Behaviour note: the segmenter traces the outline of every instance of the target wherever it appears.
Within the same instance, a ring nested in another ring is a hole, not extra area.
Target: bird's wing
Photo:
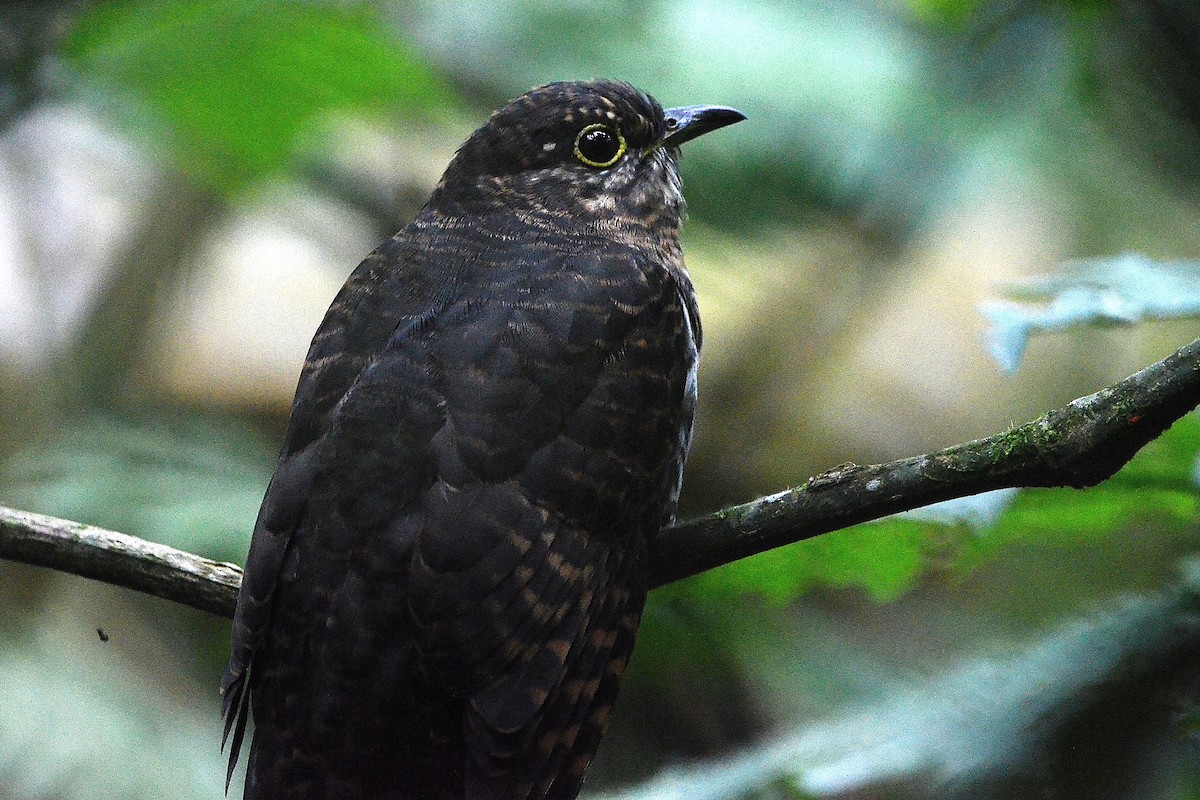
[[[676,351],[691,333],[681,296],[666,272],[610,250],[601,255],[566,257],[519,253],[453,279],[462,300],[421,278],[410,251],[391,285],[378,279],[386,263],[365,261],[329,311],[308,355],[280,464],[260,511],[235,620],[233,654],[223,683],[229,726],[235,726],[233,758],[244,730],[247,669],[264,640],[301,651],[272,653],[255,685],[269,680],[277,704],[295,692],[320,691],[320,708],[365,724],[320,756],[337,769],[340,749],[390,725],[376,720],[413,681],[424,680],[434,706],[410,722],[408,747],[429,747],[419,725],[445,728],[445,709],[464,714],[446,744],[400,768],[425,771],[434,789],[466,778],[474,797],[570,797],[595,746],[629,650],[644,594],[644,538],[659,526],[677,478],[662,476],[679,457],[680,401],[689,365]],[[294,711],[281,706],[259,720],[255,745],[287,762]],[[411,636],[420,675],[410,672],[404,651],[375,652]],[[437,774],[430,758],[460,759],[445,776]],[[271,745],[258,741],[267,727],[285,738]],[[398,766],[372,760],[378,778]],[[362,669],[380,673],[369,682],[350,678]],[[397,623],[397,603],[412,623]],[[407,571],[393,572],[397,559],[408,561]]]
[[[530,609],[521,598],[500,613],[507,620],[524,615],[523,629],[514,635],[515,661],[501,676],[472,697],[464,720],[466,744],[471,760],[466,789],[467,798],[574,797],[603,730],[624,667],[631,651],[644,593],[644,549],[640,541],[602,553],[592,575],[578,573],[589,568],[571,565],[569,551],[584,535],[560,530],[551,547],[550,559],[558,565],[553,573],[572,575],[562,582],[573,585],[578,595],[536,601]],[[529,623],[547,614],[538,605],[548,609],[549,616],[540,631]],[[576,557],[589,558],[586,545],[577,547]]]
[[[431,292],[395,286],[397,273],[386,265],[411,257],[403,233],[379,246],[352,274],[331,305],[310,346],[298,384],[285,441],[255,524],[234,617],[231,655],[221,682],[225,723],[223,745],[233,732],[227,781],[237,761],[248,718],[247,670],[270,622],[272,602],[292,537],[304,514],[314,477],[329,455],[323,439],[338,401],[343,397],[373,353],[380,351],[396,330],[429,312]],[[382,301],[391,304],[386,314],[378,307]]]
[[[577,258],[555,270],[543,270],[506,304],[472,310],[471,325],[439,324],[434,348],[449,417],[432,442],[439,476],[428,496],[407,589],[423,666],[440,689],[468,699],[464,722],[468,798],[573,797],[597,742],[632,643],[644,593],[645,539],[658,528],[678,478],[668,473],[677,459],[682,427],[691,426],[683,402],[689,364],[682,351],[694,339],[684,299],[668,273],[608,254],[602,259]]]

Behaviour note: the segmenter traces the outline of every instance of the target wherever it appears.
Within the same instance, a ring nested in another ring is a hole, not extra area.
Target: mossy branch
[[[848,463],[811,478],[800,486],[663,530],[651,545],[651,583],[656,587],[762,551],[932,503],[1006,487],[1093,486],[1118,471],[1139,449],[1200,403],[1200,339],[1116,384],[1000,434],[932,453],[867,467]],[[68,572],[142,591],[215,614],[231,617],[242,572],[236,567],[122,534],[69,521],[0,507],[0,557]]]

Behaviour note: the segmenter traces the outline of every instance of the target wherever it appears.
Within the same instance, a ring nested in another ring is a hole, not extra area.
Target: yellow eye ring
[[[626,141],[618,129],[602,123],[594,123],[582,129],[575,139],[573,151],[576,158],[585,165],[596,168],[605,168],[613,165],[624,155],[627,149]]]

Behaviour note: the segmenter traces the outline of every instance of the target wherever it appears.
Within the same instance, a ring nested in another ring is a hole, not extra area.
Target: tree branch
[[[51,568],[137,590],[215,614],[232,617],[242,571],[237,565],[214,561],[173,548],[120,533],[63,519],[0,507],[0,558]]]
[[[665,529],[652,547],[651,584],[656,587],[770,549],[871,520],[945,500],[1008,487],[1088,487],[1113,475],[1140,449],[1200,403],[1200,342],[1199,338],[1164,359],[1115,384],[1006,432],[924,455],[871,466],[844,464],[810,479],[801,486]]]
[[[1115,385],[1000,434],[933,453],[872,466],[845,464],[809,479],[804,485],[665,529],[651,544],[651,584],[659,586],[762,551],[935,502],[1006,487],[1092,486],[1112,475],[1143,446],[1200,403],[1200,343],[1199,339]],[[232,616],[241,569],[122,534],[69,521],[0,507],[0,558],[53,568],[138,590],[216,614]]]

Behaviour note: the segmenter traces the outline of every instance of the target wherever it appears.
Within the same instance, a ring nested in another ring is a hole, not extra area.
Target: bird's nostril
[[[666,126],[669,130],[673,130],[678,127],[679,122],[676,118],[672,117],[668,117],[665,121]]]

